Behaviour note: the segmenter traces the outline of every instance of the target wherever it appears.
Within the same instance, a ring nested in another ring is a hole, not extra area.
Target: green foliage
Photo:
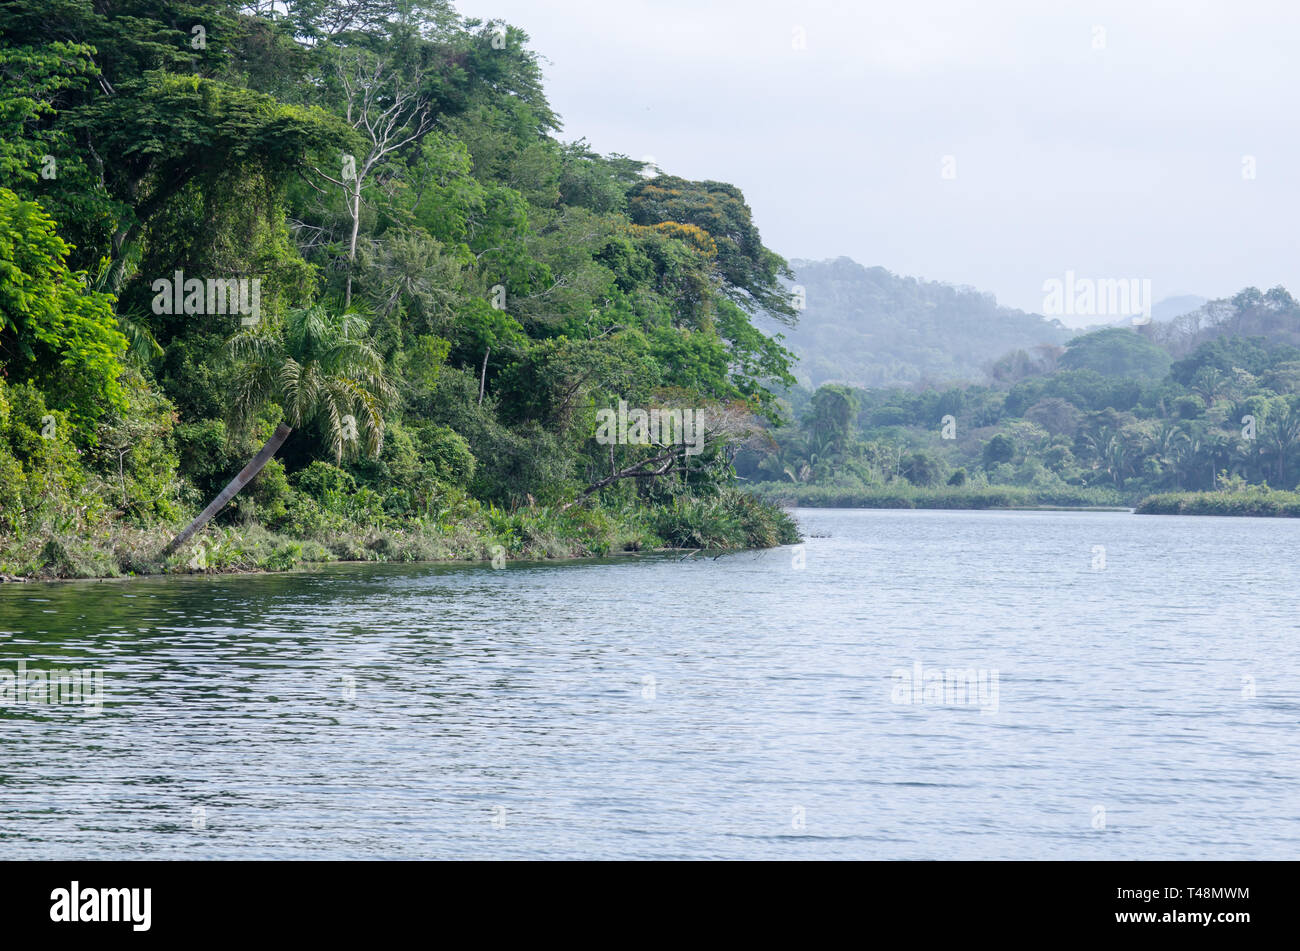
[[[91,520],[107,506],[86,489],[92,478],[80,459],[84,452],[72,440],[75,432],[66,414],[48,407],[43,393],[30,383],[11,386],[0,380],[0,467],[5,477],[0,488],[0,529],[14,533],[25,525],[58,526],[61,531],[75,530],[79,523],[78,506],[84,506],[83,517]]]
[[[0,45],[0,77],[4,77],[0,93],[0,179],[36,184],[41,176],[58,175],[58,159],[66,155],[67,135],[48,126],[47,119],[57,114],[53,103],[64,91],[82,86],[95,71],[92,58],[95,50],[90,45],[56,40],[41,47]]]
[[[203,496],[210,497],[216,494],[242,466],[240,456],[230,444],[225,422],[216,418],[189,423],[179,423],[174,430],[174,437],[178,452],[181,468]]]
[[[942,468],[939,461],[926,453],[922,452],[915,452],[902,465],[901,470],[905,478],[914,485],[921,487],[933,486],[939,483],[942,477]]]
[[[1168,371],[1172,361],[1166,352],[1132,330],[1117,328],[1108,328],[1075,338],[1069,343],[1060,359],[1060,365],[1067,370],[1091,370],[1104,376],[1146,380],[1162,378]]]
[[[1230,492],[1165,493],[1149,496],[1141,500],[1135,510],[1138,514],[1221,515],[1260,517],[1300,517],[1300,493],[1271,491],[1266,487],[1254,487],[1245,490]]]
[[[121,510],[143,525],[159,520],[171,520],[180,516],[183,485],[178,474],[179,458],[174,446],[175,412],[171,402],[150,386],[138,372],[131,370],[122,376],[128,400],[127,412],[112,414],[101,423],[97,439],[96,462],[111,486],[115,481],[120,493]]]
[[[296,475],[295,482],[298,489],[316,500],[329,503],[337,503],[354,493],[357,488],[355,481],[349,473],[322,461],[316,461]]]
[[[853,436],[854,422],[859,407],[852,391],[845,387],[836,385],[829,385],[819,389],[813,397],[811,411],[805,421],[810,434],[816,439],[823,440],[833,447],[842,449]]]
[[[483,557],[498,536],[520,557],[601,553],[661,546],[651,512],[673,505],[703,522],[689,531],[663,522],[670,535],[731,547],[789,540],[794,532],[781,515],[731,492],[731,454],[753,431],[747,419],[781,417],[773,388],[792,385],[791,352],[752,323],[753,314],[791,321],[785,261],[765,247],[741,191],[725,183],[643,178],[643,163],[552,137],[560,125],[542,90],[539,60],[518,28],[458,18],[447,3],[319,0],[263,5],[48,0],[0,4],[0,172],[13,187],[0,193],[0,565],[43,576],[285,567],[331,558]],[[595,443],[595,410],[621,401],[716,410],[719,430],[703,454],[602,486],[610,466],[633,467],[656,449]],[[282,420],[295,435],[195,541],[164,561],[157,555],[171,534],[240,472]],[[260,288],[256,313],[213,312],[206,299],[175,310],[165,283],[180,273],[195,281],[252,280]],[[840,412],[841,443],[854,427]]]
[[[266,525],[275,527],[283,524],[288,517],[288,509],[293,497],[283,464],[277,459],[271,459],[235,503],[236,509],[246,522],[257,520]]]
[[[988,469],[1002,463],[1008,462],[1013,459],[1015,452],[1015,444],[1005,433],[998,433],[986,443],[982,452],[981,460],[984,467]]]
[[[118,329],[110,296],[86,290],[86,275],[69,271],[66,264],[69,248],[57,234],[54,223],[36,202],[24,201],[8,189],[0,188],[0,358],[9,373],[29,378],[48,394],[52,406],[67,411],[77,436],[84,445],[94,442],[94,426],[106,411],[124,410],[127,403],[118,379],[127,342]]]
[[[651,518],[652,529],[669,545],[677,548],[728,549],[746,547],[767,547],[798,542],[798,535],[792,520],[782,511],[759,504],[757,500],[744,493],[731,491],[712,498],[702,499],[680,496],[673,499],[671,504],[655,509]]]
[[[629,216],[636,225],[649,226],[671,223],[694,226],[707,234],[716,250],[718,267],[724,282],[724,294],[751,314],[763,313],[792,323],[797,315],[778,278],[792,276],[784,260],[763,246],[742,194],[735,186],[718,182],[691,182],[677,177],[661,175],[634,185],[628,193]]]
[[[1300,482],[1300,376],[1295,347],[1278,341],[1300,325],[1300,306],[1277,289],[1261,302],[1250,294],[1233,299],[1249,307],[1272,306],[1275,317],[1274,338],[1213,337],[1180,361],[1149,360],[1153,344],[1122,328],[1082,337],[1070,350],[1091,366],[1044,372],[1010,384],[1004,391],[981,385],[961,389],[859,390],[827,385],[811,395],[800,387],[787,391],[785,406],[801,425],[773,427],[769,445],[747,448],[736,457],[736,472],[755,483],[765,499],[782,490],[798,498],[863,498],[866,504],[906,497],[910,487],[931,487],[943,481],[967,494],[1012,486],[1032,491],[1034,498],[1067,498],[1076,490],[1108,488],[1128,503],[1173,490],[1214,490],[1233,484],[1291,490]],[[1137,378],[1104,375],[1124,366],[1137,367]],[[857,415],[844,425],[850,395]],[[1169,371],[1157,379],[1149,375],[1166,364]]]
[[[895,484],[885,487],[854,488],[827,486],[782,486],[766,484],[755,488],[756,497],[775,504],[838,508],[846,507],[885,508],[968,509],[1078,507],[1116,508],[1125,504],[1125,498],[1113,490],[1064,486],[1056,489],[1038,489],[1022,486],[953,486],[926,488]]]
[[[233,409],[235,421],[247,424],[268,401],[280,404],[286,421],[294,428],[318,427],[336,461],[341,461],[346,448],[356,448],[363,437],[365,452],[376,456],[383,446],[385,404],[393,395],[386,368],[367,337],[368,325],[363,316],[353,311],[334,313],[321,305],[293,310],[282,325],[265,321],[232,337],[228,350],[239,365]]]

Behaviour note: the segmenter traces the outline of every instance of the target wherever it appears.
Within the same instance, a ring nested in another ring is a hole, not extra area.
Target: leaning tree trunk
[[[291,427],[282,422],[259,452],[223,490],[163,551],[162,557],[168,557],[180,548],[216,514],[263,469],[291,433]]]

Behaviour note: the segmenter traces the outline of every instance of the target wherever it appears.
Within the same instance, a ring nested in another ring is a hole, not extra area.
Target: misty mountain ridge
[[[787,328],[770,321],[758,322],[764,331],[783,333],[786,345],[800,358],[794,372],[801,385],[815,388],[829,382],[870,388],[985,381],[991,364],[1011,351],[1041,346],[1058,347],[1079,333],[1059,321],[998,305],[994,295],[970,287],[901,276],[881,267],[866,267],[846,257],[822,261],[792,260],[793,293],[800,294],[804,305],[795,328]]]
[[[1195,294],[1180,294],[1163,298],[1153,303],[1151,310],[1152,321],[1156,323],[1165,323],[1188,314],[1201,310],[1206,304],[1210,303],[1210,299]],[[1124,316],[1100,326],[1133,326],[1133,318],[1130,316]],[[1081,334],[1098,328],[1096,325],[1076,331]]]
[[[1069,328],[1057,319],[998,305],[995,296],[972,287],[897,275],[883,267],[861,265],[847,257],[818,261],[794,259],[790,262],[795,277],[790,289],[804,303],[796,326],[790,329],[770,320],[757,320],[764,332],[784,334],[784,342],[799,358],[794,371],[801,385],[814,389],[830,382],[868,388],[989,382],[996,374],[994,364],[1019,350],[1030,354],[1058,348],[1077,336],[1108,326],[1132,326],[1131,316],[1082,328]],[[1210,303],[1205,297],[1185,294],[1165,298],[1152,305],[1152,321],[1161,324],[1200,310]]]

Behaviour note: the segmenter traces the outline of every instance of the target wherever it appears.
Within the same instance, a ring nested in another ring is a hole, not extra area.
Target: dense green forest
[[[771,389],[791,385],[791,354],[752,321],[794,322],[787,263],[764,246],[741,192],[725,182],[682,180],[562,138],[526,34],[510,24],[464,19],[442,0],[288,0],[276,3],[33,0],[0,3],[0,573],[29,576],[288,567],[310,560],[593,555],[649,547],[767,546],[796,539],[790,519],[735,488],[734,453],[780,417]],[[622,402],[641,410],[698,410],[707,421],[701,452],[670,437],[598,443],[597,414]],[[164,559],[163,546],[265,446],[272,459],[190,544]]]
[[[1300,496],[1288,495],[1300,481],[1300,305],[1280,286],[1264,293],[1252,287],[1171,321],[1085,332],[1062,347],[1010,354],[1001,362],[1008,374],[999,384],[950,387],[861,389],[829,384],[812,392],[795,386],[781,398],[791,423],[772,428],[766,446],[744,450],[736,460],[738,472],[756,485],[759,496],[818,505],[874,505],[889,506],[1140,505],[1139,511],[1214,514],[1300,514]]]
[[[1012,369],[1003,363],[1008,354],[1059,346],[1075,335],[1060,322],[998,305],[992,295],[969,288],[899,276],[881,267],[866,267],[844,257],[827,261],[792,260],[793,290],[800,307],[798,324],[790,329],[762,317],[759,327],[786,335],[784,344],[799,358],[794,373],[802,386],[814,389],[829,382],[867,388],[961,383],[998,379]]]

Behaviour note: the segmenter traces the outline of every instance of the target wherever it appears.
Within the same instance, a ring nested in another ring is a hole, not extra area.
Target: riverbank
[[[1138,514],[1197,515],[1252,517],[1300,517],[1300,492],[1277,491],[1258,486],[1211,492],[1178,492],[1153,494],[1134,499],[1111,489],[1070,487],[1045,490],[1019,486],[903,487],[844,488],[829,486],[758,483],[745,489],[761,502],[788,507],[824,508],[982,510],[1132,511]]]
[[[1125,510],[1130,506],[1124,496],[1112,489],[1072,487],[1045,489],[1016,486],[951,486],[928,488],[909,486],[868,487],[862,488],[774,483],[755,483],[746,489],[755,497],[770,504],[816,508],[945,509],[1057,509],[1106,511]]]
[[[1232,491],[1168,493],[1153,495],[1141,500],[1135,511],[1139,514],[1232,516],[1245,517],[1300,517],[1300,493],[1270,490],[1266,487],[1254,487]]]
[[[338,519],[293,526],[298,530],[274,531],[257,522],[210,526],[178,553],[165,559],[159,554],[184,524],[137,527],[116,522],[90,533],[72,534],[47,525],[18,535],[0,536],[0,579],[7,581],[107,578],[184,573],[275,572],[334,562],[396,562],[400,563],[575,559],[629,552],[690,549],[726,551],[772,547],[801,540],[795,523],[787,513],[736,490],[708,498],[680,498],[658,506],[595,507],[564,510],[545,507],[509,511],[471,504],[433,518],[383,519],[367,524]]]

